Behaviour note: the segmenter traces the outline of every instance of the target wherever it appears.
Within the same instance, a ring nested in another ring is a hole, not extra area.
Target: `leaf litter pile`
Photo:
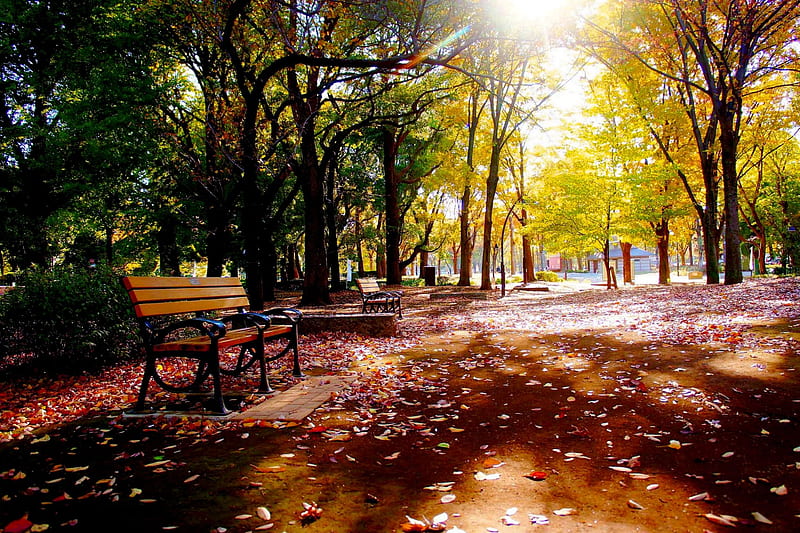
[[[72,377],[16,376],[0,384],[0,526],[5,531],[318,531],[322,532],[485,531],[726,531],[737,527],[776,532],[800,530],[800,433],[799,422],[800,284],[796,279],[759,280],[732,286],[678,286],[511,294],[502,300],[428,299],[432,289],[407,289],[399,337],[383,339],[331,333],[301,337],[303,364],[310,375],[354,374],[356,381],[302,421],[224,420],[210,418],[122,417],[133,401],[142,371],[137,364],[119,366],[99,375]],[[273,382],[280,389],[293,385],[285,368],[275,368]],[[245,397],[242,408],[263,399]]]

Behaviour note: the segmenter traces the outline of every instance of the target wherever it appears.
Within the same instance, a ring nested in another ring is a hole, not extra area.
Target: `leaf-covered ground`
[[[170,418],[128,418],[120,415],[133,401],[142,370],[135,364],[112,369],[98,376],[12,378],[0,386],[0,524],[9,530],[58,531],[299,531],[320,532],[467,531],[718,531],[747,526],[766,531],[800,530],[800,388],[798,384],[800,333],[800,283],[795,279],[751,280],[736,286],[677,286],[513,294],[501,300],[429,299],[430,289],[407,290],[400,337],[370,340],[352,335],[322,335],[301,338],[304,367],[314,374],[356,373],[358,381],[299,425]],[[284,369],[276,369],[276,384],[290,387]]]

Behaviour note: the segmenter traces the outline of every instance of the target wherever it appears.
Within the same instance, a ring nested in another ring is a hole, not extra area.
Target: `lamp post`
[[[501,297],[505,297],[505,272],[504,253],[503,249],[504,243],[504,235],[509,218],[517,204],[520,200],[520,198],[517,198],[509,210],[505,218],[503,226],[502,225],[500,244],[500,252],[501,274]]]

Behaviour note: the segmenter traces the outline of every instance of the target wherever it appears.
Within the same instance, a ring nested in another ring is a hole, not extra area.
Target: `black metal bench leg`
[[[265,358],[265,353],[263,341],[254,348],[256,351],[255,355],[258,359],[260,377],[260,381],[258,391],[260,393],[266,394],[275,392],[269,383],[267,366]]]
[[[292,331],[292,336],[290,340],[291,345],[293,353],[293,369],[292,373],[293,377],[301,378],[305,377],[301,369],[299,358],[299,349],[298,330],[296,324]]]
[[[135,407],[135,411],[143,411],[145,407],[145,401],[149,383],[156,370],[155,363],[155,357],[148,355],[146,360],[145,369],[140,388],[139,393]]]
[[[224,415],[230,412],[225,405],[222,393],[221,374],[218,353],[217,356],[208,361],[209,370],[213,383],[213,392],[214,404],[216,407],[216,411]]]

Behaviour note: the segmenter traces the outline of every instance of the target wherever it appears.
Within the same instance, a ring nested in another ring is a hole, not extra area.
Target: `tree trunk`
[[[319,171],[313,127],[309,127],[303,131],[301,143],[302,161],[302,175],[301,180],[305,206],[305,267],[304,288],[301,305],[326,305],[331,303],[328,282],[327,250],[325,245],[323,213],[324,207],[324,199],[322,178]]]
[[[386,285],[402,285],[402,274],[400,266],[401,218],[399,199],[399,186],[396,168],[396,159],[399,142],[395,135],[395,131],[387,127],[382,131],[383,149],[383,165],[385,185],[384,193],[386,216]]]
[[[669,254],[669,221],[663,218],[655,227],[655,233],[657,237],[657,248],[658,264],[659,284],[666,285],[671,284]]]
[[[523,283],[535,282],[535,270],[533,253],[532,248],[533,244],[531,243],[530,238],[524,231],[528,223],[528,216],[527,211],[523,208],[521,211],[521,218],[520,223],[523,230],[522,243],[522,257]]]
[[[161,275],[168,276],[180,276],[180,265],[177,242],[177,231],[178,223],[175,217],[171,213],[161,217],[159,229],[156,236],[159,254],[160,270]]]
[[[261,276],[262,292],[264,301],[275,301],[275,287],[277,278],[278,264],[278,255],[275,248],[274,237],[271,224],[264,224],[262,231],[260,253],[261,255],[259,259]]]
[[[723,181],[723,209],[725,228],[724,234],[725,264],[725,285],[737,284],[743,281],[740,231],[739,224],[738,177],[736,166],[736,162],[738,147],[738,139],[733,126],[734,115],[724,110],[723,115],[720,119],[720,136],[721,158]]]
[[[460,254],[459,277],[458,286],[470,286],[471,282],[472,258],[472,252],[473,250],[470,233],[470,227],[469,212],[471,197],[471,186],[465,185],[461,200],[459,216],[460,228]]]
[[[483,248],[481,268],[481,290],[488,290],[492,288],[491,277],[492,241],[493,213],[493,208],[499,177],[500,155],[500,147],[496,142],[492,149],[490,161],[489,173],[486,180],[486,192],[483,233]]]
[[[336,223],[337,208],[334,195],[335,185],[336,164],[333,163],[328,167],[325,191],[325,216],[327,232],[327,258],[330,271],[330,282],[332,290],[338,291],[344,288],[341,278],[339,259],[338,233]],[[331,160],[336,161],[336,155]]]
[[[206,237],[206,257],[208,266],[207,271],[209,277],[218,277],[222,275],[224,264],[227,254],[230,238],[230,234],[228,230],[229,222],[229,216],[221,206],[209,206],[206,211],[208,229],[208,233]]]
[[[287,70],[287,90],[292,99],[292,111],[299,138],[300,159],[298,180],[300,181],[305,205],[304,215],[305,243],[305,270],[303,294],[301,300],[301,305],[326,305],[331,303],[328,281],[328,271],[324,215],[325,204],[324,191],[324,179],[320,167],[316,143],[316,116],[320,109],[320,100],[318,83],[319,69],[309,68],[306,74],[306,86],[304,90],[300,89],[296,71],[292,69]]]
[[[622,242],[621,241],[620,246],[622,252],[623,270],[623,284],[634,284],[634,279],[632,269],[632,264],[631,255],[632,243]]]

